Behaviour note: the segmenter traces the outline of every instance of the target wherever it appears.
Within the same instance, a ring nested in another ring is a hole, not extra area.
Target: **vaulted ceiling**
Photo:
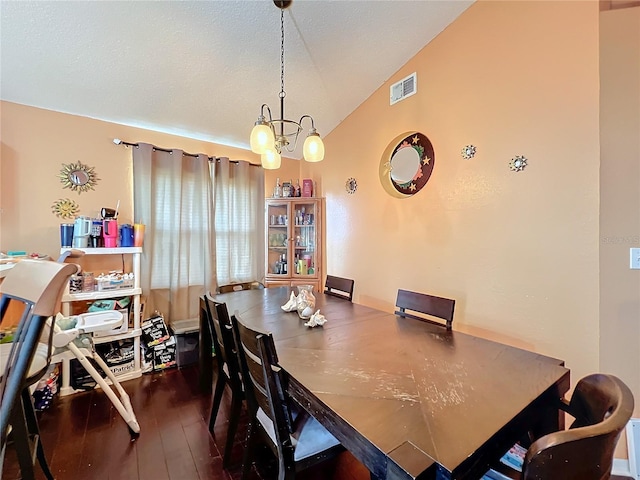
[[[280,67],[280,10],[269,0],[147,1],[1,1],[1,45],[0,96],[3,100],[245,148],[261,104],[268,103],[275,117],[279,115]],[[475,0],[337,0],[333,1],[297,0],[285,12],[285,117],[297,120],[304,114],[312,115],[319,133],[325,136],[470,5]],[[291,157],[300,158],[300,148]]]

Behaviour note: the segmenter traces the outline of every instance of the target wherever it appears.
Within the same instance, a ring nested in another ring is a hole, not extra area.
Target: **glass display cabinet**
[[[313,198],[296,197],[266,199],[266,263],[265,286],[293,286],[307,284],[314,285],[316,291],[320,291],[322,278],[321,272],[322,258],[321,232],[322,216],[322,198]]]

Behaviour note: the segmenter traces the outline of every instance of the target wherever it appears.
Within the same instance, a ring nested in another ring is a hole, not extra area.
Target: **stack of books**
[[[519,444],[515,444],[500,460],[501,463],[514,470],[522,473],[522,469],[525,455],[527,450]],[[481,480],[511,480],[509,477],[491,468],[482,478]]]

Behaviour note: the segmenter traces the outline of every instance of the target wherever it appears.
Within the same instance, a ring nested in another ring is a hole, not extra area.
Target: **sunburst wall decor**
[[[79,162],[76,163],[64,164],[58,176],[63,184],[63,188],[68,188],[80,194],[89,190],[93,190],[99,179],[98,178],[94,167],[90,167]]]
[[[463,159],[468,160],[474,157],[476,153],[476,147],[473,145],[466,145],[466,146],[462,148],[461,155]]]
[[[352,194],[356,193],[357,187],[357,182],[355,178],[351,177],[346,182],[345,186],[347,193]]]
[[[527,166],[528,162],[527,158],[519,155],[515,157],[510,161],[509,166],[512,171],[519,172],[523,170]]]
[[[69,219],[75,217],[79,212],[79,205],[74,201],[67,198],[63,198],[65,199],[60,199],[54,202],[51,208],[53,213],[58,217],[64,219]]]

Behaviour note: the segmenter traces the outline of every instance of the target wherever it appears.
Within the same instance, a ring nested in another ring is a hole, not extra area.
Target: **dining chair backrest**
[[[398,309],[395,314],[401,316],[414,318],[441,325],[441,323],[432,319],[406,312],[408,310],[444,320],[447,330],[451,330],[455,306],[455,300],[399,289],[397,294],[396,305]]]
[[[327,275],[325,285],[325,294],[332,295],[337,297],[346,299],[352,302],[353,296],[354,284],[354,280],[335,276]]]
[[[562,478],[568,480],[601,480],[610,478],[616,444],[622,431],[632,415],[634,408],[634,401],[632,392],[622,381],[613,375],[601,374],[594,374],[585,377],[578,382],[566,410],[575,420],[570,429],[545,435],[533,443],[529,448],[525,456],[522,477],[526,480],[557,478],[558,472],[562,472]]]
[[[208,317],[211,322],[211,330],[213,338],[214,351],[219,358],[218,365],[218,369],[224,369],[224,373],[228,376],[233,388],[238,388],[242,389],[242,381],[240,377],[240,367],[238,361],[238,357],[235,348],[235,342],[232,327],[231,320],[228,313],[226,303],[216,302],[208,293],[205,297],[205,303]]]
[[[57,313],[63,292],[70,276],[78,271],[77,265],[59,263],[42,260],[23,260],[15,265],[7,274],[0,286],[0,323],[4,322],[11,314],[19,315],[19,320],[8,355],[2,360],[0,384],[0,453],[5,451],[10,423],[23,415],[16,416],[16,410],[30,378],[38,376],[30,371],[47,319]],[[47,364],[41,370],[42,374],[46,370]]]
[[[215,363],[217,367],[216,381],[209,421],[209,430],[213,433],[218,412],[221,405],[222,398],[226,385],[230,386],[232,398],[228,416],[229,422],[223,460],[223,467],[227,467],[231,461],[232,449],[242,404],[245,398],[244,388],[231,321],[226,304],[215,301],[208,293],[204,298],[208,330],[211,334],[211,340],[217,359]]]
[[[250,282],[234,283],[230,284],[222,285],[217,288],[217,293],[221,294],[228,293],[236,291],[246,290],[265,289],[264,285],[260,282],[256,281]]]
[[[285,397],[281,369],[276,366],[278,361],[272,334],[253,329],[244,324],[236,312],[234,325],[237,333],[238,348],[242,374],[247,384],[247,400],[254,414],[260,408],[278,427],[275,432],[281,445],[285,442],[289,433],[291,417]]]
[[[236,311],[232,319],[245,387],[250,417],[248,440],[250,445],[253,430],[257,427],[261,430],[265,439],[273,452],[278,458],[280,479],[294,479],[295,473],[331,457],[343,449],[339,442],[310,415],[292,401],[287,393],[287,377],[279,365],[273,335],[247,326]],[[246,473],[247,460],[245,459],[243,478]],[[245,452],[249,452],[249,444]]]
[[[234,324],[236,330],[239,355],[243,375],[246,385],[247,402],[251,416],[256,417],[259,411],[264,413],[272,423],[275,436],[275,441],[270,442],[270,446],[274,453],[286,463],[293,463],[293,447],[289,438],[291,427],[292,418],[288,403],[285,399],[285,389],[281,370],[277,365],[278,360],[272,334],[255,330],[245,325],[236,312]]]

